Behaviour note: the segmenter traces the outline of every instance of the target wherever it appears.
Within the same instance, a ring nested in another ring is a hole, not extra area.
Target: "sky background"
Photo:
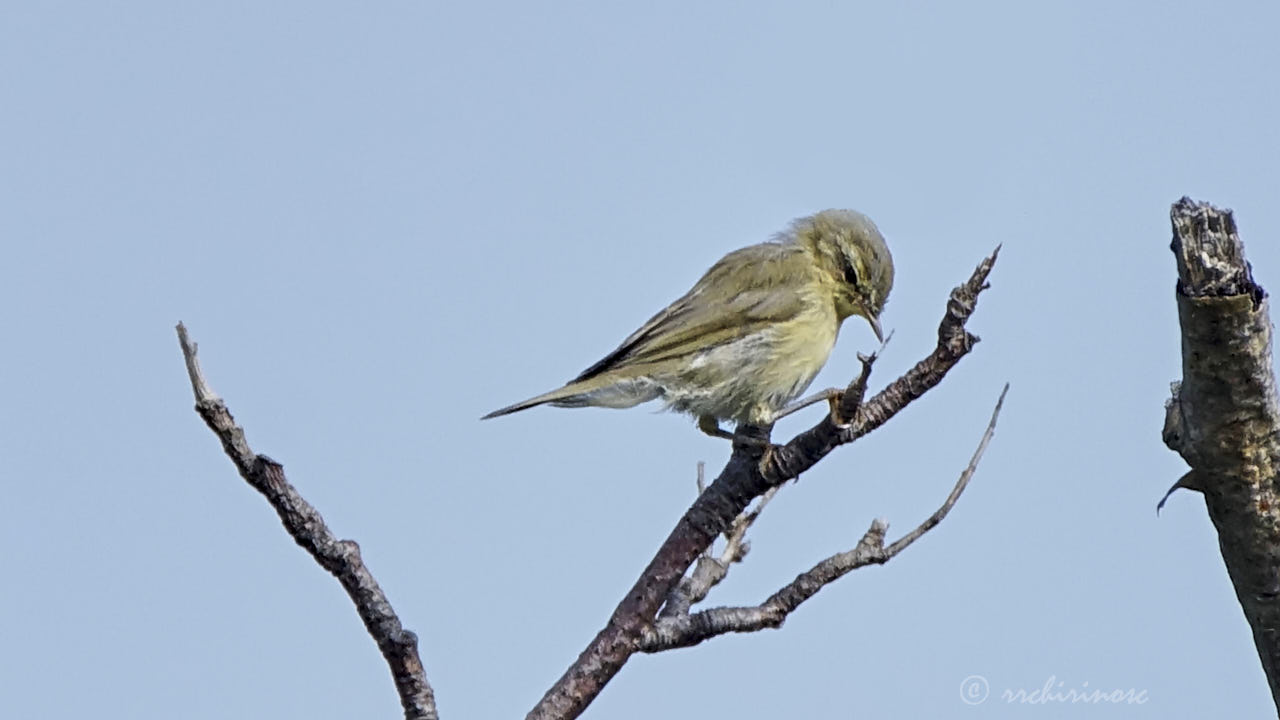
[[[314,2],[11,2],[0,7],[0,459],[0,542],[8,551],[0,609],[0,713],[9,718],[391,718],[401,714],[388,671],[340,587],[285,535],[273,511],[239,477],[195,412],[173,325],[187,323],[212,387],[225,398],[256,451],[273,456],[340,537],[354,538],[405,624],[420,634],[422,656],[444,718],[522,717],[598,630],[693,497],[696,462],[718,471],[730,449],[674,413],[541,409],[481,423],[482,413],[558,385],[598,359],[729,250],[766,239],[796,217],[829,207],[855,207],[876,220],[893,250],[898,276],[883,322],[896,333],[872,376],[877,389],[930,351],[949,290],[1000,242],[1004,248],[970,328],[984,339],[941,385],[873,435],[838,451],[779,495],[752,531],[752,553],[711,596],[711,604],[754,604],[825,556],[853,547],[875,516],[888,518],[895,538],[940,505],[977,442],[1003,383],[1012,385],[996,436],[968,491],[942,525],[885,567],[862,569],[824,590],[775,631],[716,639],[696,648],[633,659],[587,713],[600,718],[1267,716],[1275,710],[1200,496],[1179,492],[1158,519],[1154,505],[1186,466],[1160,443],[1164,401],[1181,370],[1168,207],[1183,194],[1233,208],[1260,284],[1280,288],[1279,5],[1265,2],[851,3],[340,3]],[[1145,691],[1143,706],[1009,705],[999,694],[1061,682],[1063,689]],[[849,322],[816,387],[845,384],[875,342],[863,322]],[[961,682],[982,675],[992,695],[975,709],[961,701]],[[780,424],[779,439],[818,421],[817,408]]]

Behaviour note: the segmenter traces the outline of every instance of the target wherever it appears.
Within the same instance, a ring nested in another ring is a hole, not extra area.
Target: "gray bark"
[[[337,578],[355,605],[358,614],[388,664],[407,720],[439,720],[436,702],[420,658],[417,635],[403,627],[386,596],[361,558],[359,547],[354,541],[338,539],[327,526],[320,514],[286,479],[282,465],[250,448],[243,429],[237,424],[224,402],[207,383],[198,361],[196,343],[191,341],[183,324],[176,328],[196,401],[196,411],[220,440],[226,453],[244,480],[261,493],[276,511],[289,535],[324,568]]]
[[[1173,244],[1179,277],[1176,293],[1181,328],[1183,376],[1166,408],[1164,442],[1183,457],[1192,469],[1174,486],[1202,491],[1210,518],[1217,530],[1221,554],[1250,628],[1273,696],[1280,708],[1280,544],[1280,496],[1277,471],[1280,466],[1280,415],[1272,363],[1272,336],[1266,292],[1254,282],[1231,212],[1185,198],[1172,206]]]

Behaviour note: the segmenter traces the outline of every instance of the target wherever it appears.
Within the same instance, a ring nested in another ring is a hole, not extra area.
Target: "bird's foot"
[[[763,425],[739,424],[735,430],[733,437],[735,451],[741,450],[760,458],[762,462],[773,454],[776,450],[780,450],[782,446],[772,443],[770,438],[773,424]]]
[[[838,427],[843,427],[840,423],[837,409],[843,396],[843,390],[834,387],[825,389],[796,401],[785,407],[774,415],[772,419],[776,420],[823,401],[827,401],[831,409],[831,419]]]
[[[721,428],[716,418],[708,415],[703,415],[698,418],[698,428],[707,435],[714,437],[731,440],[735,439],[736,435]]]
[[[699,416],[698,421],[698,428],[707,435],[732,441],[736,450],[741,448],[761,456],[762,462],[770,457],[774,451],[782,447],[771,442],[770,438],[771,426],[739,425],[733,433],[720,428],[717,420],[711,416]]]

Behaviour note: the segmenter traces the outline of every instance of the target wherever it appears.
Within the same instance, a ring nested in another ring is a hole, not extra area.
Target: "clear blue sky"
[[[421,635],[423,657],[445,718],[521,717],[595,633],[693,496],[696,461],[719,468],[729,449],[676,414],[544,408],[482,424],[480,414],[559,384],[599,358],[728,250],[767,238],[794,217],[832,206],[869,213],[890,241],[899,275],[884,321],[896,334],[874,375],[878,387],[927,353],[948,292],[998,242],[1005,248],[971,328],[984,340],[938,389],[874,435],[837,453],[780,495],[754,530],[752,555],[711,598],[714,604],[754,603],[824,556],[851,547],[877,515],[903,533],[936,507],[969,457],[1003,382],[1013,384],[1000,428],[971,488],[944,524],[887,567],[862,570],[825,590],[777,630],[632,661],[589,712],[599,718],[1086,717],[1103,710],[1087,705],[1008,706],[998,693],[1044,686],[1145,690],[1148,703],[1111,710],[1116,717],[1266,716],[1275,710],[1199,496],[1179,493],[1157,519],[1154,504],[1185,468],[1160,442],[1164,400],[1180,366],[1167,207],[1184,194],[1234,208],[1260,283],[1280,288],[1280,47],[1275,3],[761,3],[500,4],[423,2],[7,3],[0,11],[0,303],[5,351],[0,356],[0,541],[8,551],[0,611],[0,703],[11,718],[397,717],[399,710],[388,672],[340,588],[287,538],[270,508],[240,480],[196,414],[172,327],[182,319],[201,345],[204,367],[259,451],[276,458],[340,536],[354,538],[406,624]],[[863,324],[849,324],[817,386],[845,383],[874,341]],[[986,677],[993,696],[974,711],[961,701],[960,684],[971,674]],[[781,437],[817,421],[818,410],[783,424]]]

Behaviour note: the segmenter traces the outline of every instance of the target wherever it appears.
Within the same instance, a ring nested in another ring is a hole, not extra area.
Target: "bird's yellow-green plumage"
[[[669,408],[697,416],[704,429],[720,420],[760,425],[771,422],[775,414],[804,391],[828,359],[843,320],[855,314],[866,318],[879,338],[879,316],[893,284],[893,262],[883,238],[870,218],[851,210],[828,210],[797,220],[774,240],[733,251],[711,267],[690,291],[649,320],[613,351],[562,387],[490,413],[486,419],[543,404],[567,407],[630,407],[649,400],[662,399]]]

